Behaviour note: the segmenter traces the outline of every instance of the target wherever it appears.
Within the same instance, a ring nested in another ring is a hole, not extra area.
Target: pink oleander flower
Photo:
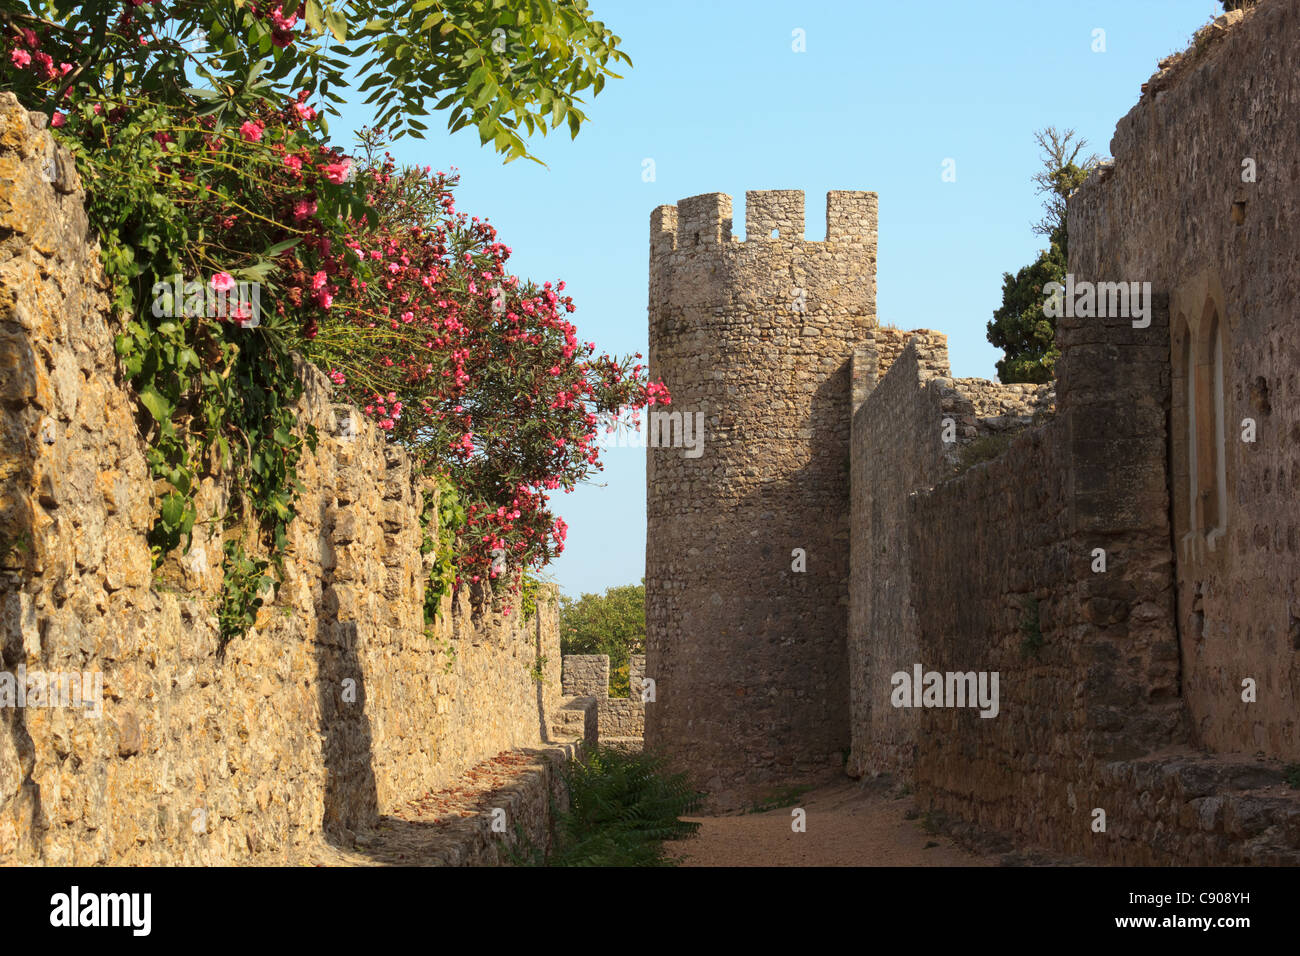
[[[26,68],[31,62],[31,55],[25,50],[16,47],[10,54],[11,61],[17,66],[21,68]]]
[[[218,292],[226,292],[233,288],[235,284],[235,279],[228,273],[224,272],[220,272],[213,275],[210,281],[211,287]]]
[[[309,201],[305,200],[300,200],[294,204],[293,214],[295,219],[300,220],[307,218],[313,215],[317,212],[317,202],[314,200]]]
[[[328,164],[323,167],[326,177],[332,182],[336,184],[342,184],[346,179],[351,164],[350,160],[346,159],[340,162]]]
[[[63,127],[66,123],[66,117],[63,113],[56,111],[51,118],[51,126],[55,128]]]
[[[312,291],[318,291],[325,287],[328,281],[328,277],[324,271],[319,271],[312,277],[311,284]]]
[[[316,112],[313,108],[302,102],[294,103],[294,109],[298,116],[304,121],[311,121],[317,116]]]
[[[251,303],[245,302],[240,302],[235,305],[230,317],[242,328],[254,327],[254,318]]]
[[[258,142],[262,139],[264,126],[260,121],[246,121],[238,128],[241,134],[248,142]]]

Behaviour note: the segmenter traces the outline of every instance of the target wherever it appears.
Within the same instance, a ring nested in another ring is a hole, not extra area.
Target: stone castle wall
[[[608,655],[563,655],[562,688],[565,697],[595,698],[597,705],[598,738],[602,741],[618,738],[640,738],[644,737],[645,705],[642,699],[642,685],[645,669],[645,655],[629,655],[629,676],[630,692],[627,697],[611,697],[609,685],[610,675],[610,661]]]
[[[954,395],[930,384],[948,371],[946,337],[936,333],[878,330],[854,356],[855,392],[851,454],[852,491],[851,502],[850,612],[848,634],[852,742],[848,768],[851,774],[890,772],[911,766],[917,725],[914,712],[879,713],[882,701],[872,689],[887,685],[893,660],[917,659],[917,611],[907,599],[895,599],[907,595],[910,553],[905,546],[906,529],[900,504],[918,484],[936,481],[951,471],[953,446],[941,442],[942,419],[961,412]],[[913,439],[900,446],[899,435]],[[889,469],[878,466],[888,460]]]
[[[657,681],[657,701],[646,710],[646,746],[664,747],[720,807],[739,805],[773,784],[839,773],[849,740],[846,665],[848,494],[849,358],[874,321],[876,195],[834,191],[827,196],[827,240],[804,241],[802,192],[747,192],[746,241],[733,239],[730,196],[709,193],[656,209],[651,216],[650,368],[672,391],[672,411],[704,417],[704,451],[693,458],[684,448],[650,447],[647,452],[647,675]],[[807,571],[795,571],[794,549],[803,549]]]
[[[1079,325],[1064,320],[1061,410],[1039,427],[1022,428],[992,460],[967,463],[963,454],[989,433],[975,412],[978,402],[943,376],[942,336],[919,332],[855,412],[850,656],[853,714],[852,775],[892,774],[914,785],[922,804],[982,836],[998,833],[1074,855],[1136,865],[1184,863],[1300,863],[1300,795],[1284,787],[1281,760],[1199,753],[1187,746],[1186,702],[1179,694],[1177,644],[1172,607],[1173,578],[1163,486],[1163,436],[1141,423],[1162,380],[1160,350],[1091,352]],[[928,672],[999,674],[996,716],[980,717],[978,707],[895,707],[893,674],[911,675],[916,665]],[[1011,404],[983,408],[1020,421],[1051,397],[1045,386]],[[1122,340],[1132,329],[1104,322],[1085,337]],[[964,424],[951,448],[939,438],[945,418]],[[1114,355],[1150,361],[1147,369],[1115,369]],[[1105,368],[1128,387],[1098,387]],[[864,349],[854,361],[870,368],[876,356]],[[1106,812],[1104,833],[1094,830],[1097,809]],[[1105,550],[1105,571],[1098,570],[1096,548]]]
[[[1295,379],[1296,189],[1292,85],[1285,65],[1300,52],[1300,15],[1293,4],[1265,3],[1251,14],[1226,17],[1200,36],[1195,50],[1171,59],[1115,133],[1114,162],[1098,171],[1070,201],[1070,270],[1074,282],[1151,282],[1151,323],[1126,315],[1058,318],[1057,391],[949,379],[936,333],[900,333],[855,355],[850,662],[853,709],[852,773],[894,772],[913,783],[924,806],[967,824],[1084,857],[1133,864],[1300,863],[1300,795],[1284,784],[1283,767],[1295,758],[1296,636],[1294,475],[1298,477]],[[890,675],[919,666],[925,671],[999,674],[999,711],[986,719],[973,707],[894,707]],[[1242,159],[1250,156],[1272,176],[1243,184]],[[938,443],[941,418],[957,425],[953,448]],[[1257,442],[1238,440],[1246,417],[1257,422]],[[1246,676],[1258,680],[1258,702],[1241,699]]]
[[[145,537],[155,509],[132,399],[117,377],[112,337],[119,328],[88,227],[74,167],[8,94],[0,102],[0,598],[4,671],[102,673],[102,717],[71,708],[0,707],[0,863],[139,864],[279,862],[325,836],[340,847],[403,799],[452,782],[460,772],[511,747],[537,744],[560,699],[558,624],[553,597],[527,622],[472,612],[463,594],[425,634],[418,497],[406,455],[351,408],[332,404],[326,378],[307,366],[301,414],[319,429],[320,445],[301,462],[299,516],[292,524],[283,586],[250,633],[233,641],[219,660],[214,612],[220,580],[221,540],[200,524],[190,553],[153,572]],[[201,520],[224,506],[220,481],[207,481],[201,493]],[[544,683],[528,674],[540,656],[548,658]]]
[[[1162,349],[1171,367],[1171,481],[1182,677],[1195,742],[1217,751],[1267,754],[1300,761],[1300,720],[1295,709],[1300,682],[1300,355],[1295,304],[1300,297],[1296,251],[1300,246],[1300,91],[1293,66],[1300,54],[1300,6],[1266,0],[1246,14],[1230,14],[1198,36],[1196,47],[1164,62],[1137,105],[1118,123],[1110,148],[1115,163],[1094,174],[1070,203],[1071,266],[1077,274],[1147,281],[1169,300],[1170,342],[1136,335],[1126,349]],[[1240,699],[1247,677],[1258,684],[1255,703]],[[1254,421],[1255,442],[1243,441],[1245,420]],[[1215,372],[1216,339],[1222,356],[1221,371]]]

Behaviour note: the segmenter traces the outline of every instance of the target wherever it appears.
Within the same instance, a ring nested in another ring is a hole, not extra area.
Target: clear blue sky
[[[546,167],[522,160],[504,166],[470,129],[449,137],[439,117],[424,140],[402,139],[393,150],[398,161],[461,169],[458,209],[490,219],[513,252],[513,272],[538,281],[564,279],[576,301],[579,338],[611,353],[647,352],[648,219],[653,207],[707,191],[732,194],[739,234],[746,189],[803,189],[807,197],[807,238],[824,238],[824,193],[831,188],[879,192],[878,312],[881,323],[947,332],[954,375],[993,378],[999,353],[985,341],[985,325],[1000,300],[1001,275],[1030,262],[1043,241],[1030,230],[1042,211],[1030,179],[1040,166],[1033,131],[1048,125],[1076,129],[1104,157],[1116,122],[1133,106],[1160,58],[1186,48],[1194,31],[1223,10],[1216,0],[932,0],[926,3],[745,0],[590,0],[596,15],[621,37],[634,65],[585,106],[591,121],[573,141],[566,131],[530,143]],[[600,482],[554,500],[570,528],[566,553],[547,570],[570,596],[639,581],[644,571],[645,517],[644,449],[608,448]],[[352,146],[350,131],[368,120],[363,107],[330,124],[336,141]],[[941,181],[944,159],[956,160],[956,182]],[[806,53],[792,52],[792,30],[806,34]],[[1105,30],[1105,52],[1092,52],[1095,28]],[[645,158],[655,160],[655,182],[641,179]]]

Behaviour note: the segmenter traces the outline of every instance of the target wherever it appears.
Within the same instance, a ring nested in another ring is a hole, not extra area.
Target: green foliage
[[[999,380],[1005,383],[1044,383],[1052,380],[1059,351],[1055,344],[1055,320],[1044,314],[1045,296],[1043,290],[1049,282],[1063,282],[1067,270],[1065,249],[1054,240],[1049,249],[1042,251],[1033,263],[1020,269],[1015,275],[1004,273],[1001,306],[993,312],[994,317],[987,327],[987,338],[990,343],[1004,351],[1004,358],[996,363]]]
[[[585,0],[289,0],[257,4],[242,0],[175,0],[166,4],[126,4],[118,0],[32,0],[0,4],[8,25],[49,31],[49,52],[76,65],[75,71],[46,84],[45,102],[31,106],[51,112],[63,102],[63,90],[78,85],[109,97],[144,88],[160,101],[195,103],[200,85],[209,94],[207,105],[220,124],[240,114],[239,100],[255,87],[272,98],[310,88],[336,117],[343,98],[337,89],[355,86],[376,109],[375,122],[396,135],[423,134],[430,111],[447,110],[450,131],[470,126],[505,159],[531,158],[524,136],[566,126],[574,137],[586,119],[581,93],[599,94],[618,63],[632,64],[616,36],[594,17]],[[33,76],[22,76],[25,92],[38,85]]]
[[[359,91],[370,93],[365,102],[378,104],[375,123],[398,134],[427,128],[418,117],[428,116],[427,104],[440,97],[432,109],[449,109],[449,131],[475,126],[482,144],[490,144],[509,161],[523,157],[535,159],[525,147],[523,134],[542,133],[566,125],[574,137],[587,118],[578,105],[585,89],[599,95],[608,78],[620,78],[608,66],[632,61],[618,46],[622,41],[592,16],[585,0],[531,0],[527,3],[494,0],[418,0],[414,3],[355,0],[347,5],[349,28],[356,23],[355,41],[345,44],[350,54],[361,60]]]
[[[1081,185],[1098,161],[1096,155],[1079,160],[1079,154],[1087,144],[1070,130],[1061,133],[1050,127],[1035,134],[1043,153],[1043,169],[1032,178],[1044,197],[1045,215],[1034,231],[1049,238],[1049,247],[1041,251],[1033,263],[1003,277],[1002,303],[987,326],[987,341],[1004,351],[1004,358],[997,363],[999,380],[1005,383],[1043,383],[1052,381],[1059,352],[1055,344],[1055,320],[1044,313],[1045,287],[1049,282],[1063,282],[1068,266],[1068,240],[1066,226],[1066,204],[1071,193]]]
[[[251,520],[269,560],[250,559],[243,543],[226,548],[219,620],[222,646],[252,624],[266,588],[277,581],[299,490],[294,471],[305,448],[315,448],[316,434],[311,424],[299,425],[294,406],[303,388],[284,334],[291,332],[285,315],[263,309],[260,328],[222,320],[177,298],[171,276],[190,282],[203,300],[208,276],[218,272],[258,285],[267,296],[275,295],[277,262],[296,242],[293,227],[250,209],[249,195],[272,195],[267,169],[281,162],[269,149],[272,135],[282,148],[311,148],[311,136],[300,127],[271,127],[266,144],[212,131],[180,110],[150,104],[114,105],[82,99],[75,135],[66,138],[87,188],[87,211],[100,232],[105,269],[113,283],[115,304],[129,318],[114,344],[126,377],[138,397],[151,473],[166,483],[148,539],[156,568],[172,550],[188,549],[197,518],[196,499],[203,476],[222,476],[228,491],[228,512],[216,518],[224,531]],[[355,208],[353,197],[319,186],[319,201],[340,216]],[[111,126],[101,117],[117,114]]]
[[[267,574],[270,561],[249,557],[241,541],[233,539],[224,543],[223,582],[218,608],[218,621],[221,652],[235,638],[241,636],[254,626],[258,612],[264,602],[269,581]]]
[[[395,134],[422,130],[430,98],[443,97],[432,109],[450,109],[453,130],[471,122],[508,160],[528,155],[521,137],[566,122],[574,136],[584,120],[578,93],[602,90],[611,62],[630,61],[582,0],[418,0],[411,2],[183,0],[163,5],[112,0],[0,0],[0,18],[14,55],[0,58],[0,83],[29,109],[45,111],[57,140],[73,152],[117,308],[126,321],[114,347],[137,398],[150,470],[161,485],[149,540],[156,569],[174,550],[188,548],[198,521],[197,493],[204,478],[219,478],[229,493],[229,511],[212,519],[227,534],[219,615],[223,644],[250,626],[278,579],[299,489],[295,467],[317,436],[293,412],[302,388],[291,349],[312,341],[341,279],[364,285],[370,274],[349,240],[379,223],[340,151],[326,146],[327,125],[305,99],[317,96],[337,116],[338,86],[359,80]],[[253,322],[192,309],[166,289],[172,277],[197,285],[249,281],[274,305]],[[445,496],[426,609],[451,588],[455,576],[445,538],[465,521],[453,495]]]
[[[536,658],[534,662],[529,669],[529,675],[530,679],[539,684],[544,684],[548,683],[545,674],[545,668],[548,662],[548,657],[543,655]]]
[[[1021,646],[1022,657],[1036,656],[1045,644],[1041,630],[1040,609],[1038,598],[1031,595],[1026,598],[1022,605],[1023,615],[1020,624],[1020,629],[1023,636]]]
[[[552,866],[673,866],[673,861],[664,854],[663,842],[693,836],[700,825],[678,819],[701,806],[703,795],[689,787],[683,774],[665,774],[662,759],[653,755],[598,748],[568,766],[564,777],[570,794],[570,809],[557,818],[556,847],[546,864]]]
[[[1283,772],[1284,778],[1289,787],[1293,789],[1300,789],[1300,763],[1290,764],[1285,766]]]
[[[424,615],[426,623],[435,622],[440,612],[442,598],[452,592],[456,578],[454,559],[457,533],[465,526],[465,510],[455,488],[444,475],[435,475],[435,488],[424,495],[421,517],[423,532],[420,550],[423,555],[433,555],[432,559],[426,558],[430,568],[426,583],[424,599]],[[437,527],[435,533],[430,533],[431,524]]]
[[[528,572],[523,572],[521,577],[520,596],[520,604],[522,620],[526,621],[530,620],[537,614],[543,581],[542,579]]]
[[[624,697],[630,693],[629,655],[645,653],[645,587],[643,578],[641,584],[608,588],[603,595],[583,594],[577,601],[561,595],[560,622],[561,646],[563,654],[605,654],[609,656],[611,668],[611,696]]]

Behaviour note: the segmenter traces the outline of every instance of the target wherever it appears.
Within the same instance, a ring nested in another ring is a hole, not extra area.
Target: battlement
[[[680,200],[678,205],[661,205],[651,213],[651,247],[654,254],[734,243],[732,197],[724,193],[706,193]],[[805,242],[805,196],[802,190],[757,190],[746,192],[745,225],[745,242]],[[825,241],[851,241],[874,242],[877,228],[878,198],[875,192],[836,190],[827,192]]]

